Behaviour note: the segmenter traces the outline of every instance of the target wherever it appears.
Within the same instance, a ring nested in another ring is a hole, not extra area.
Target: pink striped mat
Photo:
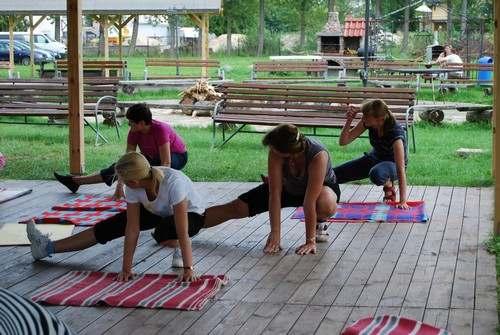
[[[341,335],[421,335],[452,335],[449,331],[415,320],[393,315],[380,315],[382,316],[364,318],[357,321],[343,331]]]
[[[32,301],[54,305],[77,306],[91,306],[103,304],[115,307],[135,307],[192,310],[201,310],[210,298],[214,297],[223,285],[227,284],[228,278],[223,275],[216,276],[210,275],[201,276],[198,281],[190,283],[184,283],[177,280],[177,274],[149,274],[137,275],[133,280],[126,282],[116,281],[117,273],[112,273],[81,271],[72,271],[36,291],[32,297]]]

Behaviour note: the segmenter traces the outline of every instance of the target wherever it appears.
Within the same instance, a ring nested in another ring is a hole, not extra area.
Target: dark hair
[[[144,103],[139,103],[133,105],[129,107],[126,113],[126,118],[131,121],[135,123],[140,123],[138,122],[143,121],[147,124],[151,124],[152,120],[152,114],[148,106]]]
[[[396,123],[396,120],[394,116],[390,111],[388,107],[384,101],[380,99],[373,99],[375,100],[370,100],[363,103],[361,107],[361,113],[365,116],[369,116],[377,118],[384,117],[384,132],[389,129],[393,128]]]
[[[299,129],[295,126],[291,124],[280,124],[265,135],[261,143],[265,146],[271,146],[275,149],[281,153],[292,154],[298,153],[304,151],[305,147],[305,136],[299,132]]]

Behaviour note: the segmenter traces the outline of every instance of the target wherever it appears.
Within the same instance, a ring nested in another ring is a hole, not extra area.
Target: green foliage
[[[16,17],[14,28],[14,31],[27,31],[29,26],[29,22],[27,17]],[[9,17],[7,16],[0,16],[0,31],[4,31],[8,32],[9,30]]]

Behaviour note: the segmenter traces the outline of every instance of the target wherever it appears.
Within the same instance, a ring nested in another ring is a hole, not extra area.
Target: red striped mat
[[[32,297],[32,301],[54,305],[77,306],[91,306],[103,304],[115,307],[133,307],[156,308],[188,310],[201,310],[210,298],[214,297],[223,285],[227,284],[228,278],[223,275],[216,276],[210,275],[201,276],[196,282],[184,283],[177,280],[177,274],[149,274],[137,275],[133,280],[126,282],[116,281],[117,273],[112,273],[81,271],[72,271],[36,291]]]
[[[357,321],[342,332],[342,335],[403,335],[453,335],[449,331],[427,324],[414,320],[403,317],[390,315],[383,315],[381,316],[364,318]]]

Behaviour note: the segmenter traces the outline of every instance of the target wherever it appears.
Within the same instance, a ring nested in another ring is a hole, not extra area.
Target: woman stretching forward
[[[336,210],[336,204],[340,196],[340,192],[331,163],[329,153],[319,141],[305,137],[294,125],[282,124],[267,133],[263,139],[263,145],[269,147],[268,160],[268,181],[241,195],[235,200],[226,204],[207,208],[205,216],[205,227],[211,227],[231,219],[246,217],[269,211],[271,231],[268,237],[264,252],[269,253],[278,253],[281,249],[280,243],[281,235],[281,208],[303,206],[305,217],[305,243],[298,248],[295,252],[302,255],[316,252],[316,242],[323,242],[327,240],[326,226],[322,221],[334,214]]]

